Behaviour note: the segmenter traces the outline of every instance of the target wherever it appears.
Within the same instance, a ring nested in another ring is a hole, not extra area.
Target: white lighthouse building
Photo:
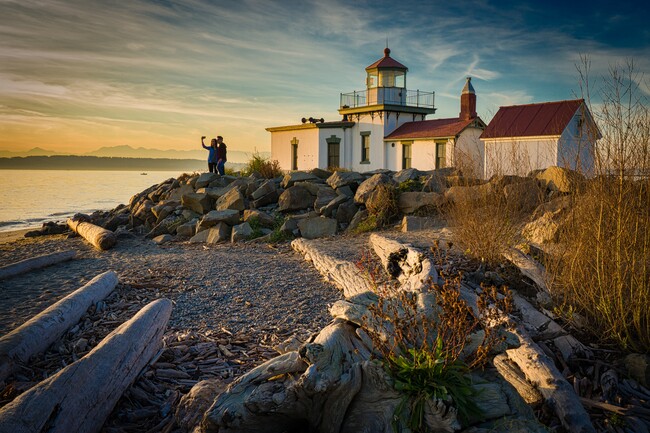
[[[365,90],[341,94],[339,112],[343,116],[341,121],[325,122],[320,119],[303,119],[301,124],[288,126],[270,127],[272,159],[277,160],[283,170],[309,170],[315,168],[342,168],[361,172],[383,169],[396,171],[406,168],[415,168],[426,170],[444,167],[455,163],[454,159],[459,150],[482,162],[482,152],[477,150],[481,145],[479,137],[486,124],[476,115],[476,96],[468,77],[461,99],[461,112],[458,118],[430,120],[425,120],[427,115],[435,113],[434,93],[406,89],[408,67],[390,57],[390,49],[386,48],[383,57],[366,68],[367,73]]]

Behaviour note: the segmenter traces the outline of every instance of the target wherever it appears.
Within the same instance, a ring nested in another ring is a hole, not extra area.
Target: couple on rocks
[[[209,150],[208,159],[208,168],[210,173],[217,173],[223,176],[225,173],[224,165],[227,160],[226,155],[227,151],[227,147],[223,140],[223,136],[218,136],[216,139],[212,137],[210,146],[206,146],[204,143],[205,136],[201,136],[201,143],[203,148]]]

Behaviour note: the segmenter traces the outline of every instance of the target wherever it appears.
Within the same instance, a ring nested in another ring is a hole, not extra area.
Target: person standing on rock
[[[206,146],[204,143],[205,136],[201,136],[201,143],[203,148],[209,151],[208,156],[208,169],[210,173],[217,173],[217,164],[218,160],[217,155],[217,139],[213,138],[210,146]]]
[[[225,163],[227,160],[226,153],[227,155],[227,147],[223,140],[223,136],[217,136],[217,144],[218,144],[216,157],[217,159],[217,167],[219,175],[225,175]]]

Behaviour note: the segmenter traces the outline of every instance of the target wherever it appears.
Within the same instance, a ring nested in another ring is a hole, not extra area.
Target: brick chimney
[[[476,108],[476,95],[473,87],[471,83],[471,77],[467,77],[466,82],[461,94],[461,110],[459,116],[460,119],[464,120],[468,120],[477,117]]]

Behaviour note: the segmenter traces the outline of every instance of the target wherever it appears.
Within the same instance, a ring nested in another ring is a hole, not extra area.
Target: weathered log
[[[518,394],[523,398],[526,403],[532,406],[539,406],[543,401],[542,395],[540,393],[535,387],[526,380],[526,378],[519,368],[512,363],[505,354],[498,354],[493,359],[493,364],[501,376],[516,389]]]
[[[342,290],[346,299],[354,298],[356,303],[362,303],[367,305],[373,300],[364,298],[371,297],[373,286],[369,278],[365,275],[351,262],[337,259],[326,254],[318,250],[316,241],[309,241],[302,238],[294,240],[291,244],[293,249],[303,254],[306,261],[311,261],[314,267],[324,276],[326,280],[332,283]]]
[[[68,250],[66,251],[58,252],[31,258],[20,261],[0,268],[0,280],[28,272],[33,270],[38,269],[69,260],[73,259],[77,253],[73,250]]]
[[[162,337],[173,306],[168,299],[160,299],[147,305],[132,318],[108,335],[98,346],[85,356],[19,396],[0,410],[0,433],[34,433],[46,431],[50,433],[98,432],[120,397],[160,347],[162,342]]]
[[[97,248],[101,250],[107,250],[113,247],[116,243],[117,238],[113,232],[88,222],[86,222],[74,219],[68,219],[67,224],[71,229]]]
[[[438,284],[438,274],[430,260],[427,260],[422,253],[409,246],[376,234],[372,234],[369,239],[369,242],[375,252],[380,259],[384,268],[391,276],[399,280],[404,289],[419,292],[426,291],[428,284]]]
[[[502,254],[503,256],[512,263],[519,268],[522,274],[529,278],[543,291],[548,293],[548,288],[546,284],[545,268],[539,263],[525,254],[517,248],[511,248]]]
[[[572,432],[583,433],[596,432],[588,415],[573,388],[565,379],[555,366],[553,362],[526,333],[520,331],[519,336],[521,343],[519,348],[507,350],[506,354],[521,370],[529,381],[535,385],[545,399],[553,408],[565,428]]]
[[[77,322],[90,306],[106,297],[116,286],[118,282],[117,274],[111,270],[97,276],[83,286],[46,309],[13,331],[0,338],[0,383],[16,368],[16,362],[27,362],[31,356],[41,352],[63,335],[67,330]]]

